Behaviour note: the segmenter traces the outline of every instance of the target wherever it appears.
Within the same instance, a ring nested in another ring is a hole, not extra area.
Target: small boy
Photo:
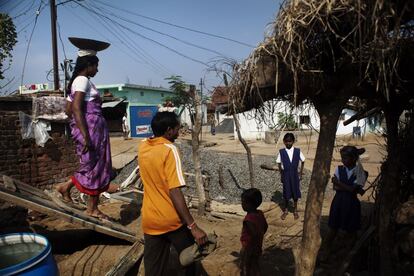
[[[240,241],[241,239],[242,248],[240,253],[241,261],[241,276],[260,275],[260,271],[259,260],[262,253],[262,248],[263,238],[268,226],[265,218],[263,212],[257,209],[262,202],[262,195],[260,191],[254,187],[243,192],[241,196],[242,202],[242,207],[247,213],[243,221],[243,226]]]
[[[293,198],[294,204],[294,218],[298,220],[299,216],[297,210],[297,203],[299,198],[301,198],[300,181],[302,178],[305,158],[299,148],[292,147],[295,141],[294,133],[286,133],[283,139],[285,149],[280,149],[276,162],[278,163],[279,170],[281,175],[281,181],[283,185],[283,193],[284,205],[282,211],[281,219],[284,220],[288,214],[288,209],[289,200]],[[300,161],[301,161],[300,176],[299,175],[298,170]]]

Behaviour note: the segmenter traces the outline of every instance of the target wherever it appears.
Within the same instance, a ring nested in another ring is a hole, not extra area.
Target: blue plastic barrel
[[[46,276],[52,276],[59,275],[56,263],[51,252],[51,248],[50,244],[46,238],[40,235],[31,233],[14,233],[0,236],[0,275],[28,275],[35,276],[39,275]]]

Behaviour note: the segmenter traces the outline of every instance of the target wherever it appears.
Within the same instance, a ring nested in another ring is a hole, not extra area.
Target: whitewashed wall
[[[265,120],[273,123],[269,125],[262,124],[258,124],[254,118],[255,110],[253,110],[239,114],[238,115],[240,123],[242,137],[249,140],[256,139],[264,139],[264,133],[270,129],[270,126],[277,123],[277,112],[287,113],[289,112],[293,114],[298,124],[300,123],[300,116],[309,116],[310,124],[300,124],[300,129],[314,129],[319,131],[320,125],[320,120],[315,108],[308,104],[303,105],[290,111],[290,108],[287,103],[280,101],[276,103],[275,102],[274,119],[269,117]],[[367,119],[352,122],[352,123],[346,126],[343,125],[343,121],[348,119],[355,114],[354,110],[344,109],[342,119],[338,121],[337,131],[336,135],[351,135],[354,127],[361,126],[361,134],[364,135],[366,131],[370,131],[367,125]],[[232,118],[220,114],[220,122],[225,118]],[[234,129],[235,138],[237,139],[236,129]]]
[[[187,124],[191,129],[191,120],[190,115],[188,109],[185,109],[182,113],[180,117],[181,123],[182,124]],[[206,125],[207,123],[207,106],[208,105],[204,104],[202,106],[203,121],[203,125]]]

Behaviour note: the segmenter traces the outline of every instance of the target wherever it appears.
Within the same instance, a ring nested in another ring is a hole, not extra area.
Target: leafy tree
[[[278,120],[277,123],[276,127],[280,128],[281,129],[285,128],[287,130],[293,130],[297,129],[297,123],[293,114],[284,113],[282,112],[278,112],[277,115]]]
[[[170,86],[170,88],[174,93],[174,95],[166,98],[166,102],[167,101],[173,102],[174,106],[180,107],[178,106],[187,106],[191,104],[192,103],[192,99],[189,93],[188,92],[188,85],[183,81],[181,76],[175,75],[165,78],[167,79]]]
[[[5,78],[4,77],[3,73],[9,68],[12,61],[12,50],[14,46],[17,42],[17,35],[14,23],[13,24],[12,18],[8,15],[0,12],[0,80]],[[9,60],[7,67],[3,69],[3,63],[6,59],[10,59]]]
[[[179,117],[186,107],[187,108],[191,117],[192,125],[192,153],[195,175],[195,183],[199,199],[198,208],[198,215],[204,215],[206,204],[206,196],[202,177],[201,166],[201,161],[199,149],[200,145],[200,135],[202,127],[202,120],[201,97],[194,85],[188,85],[183,81],[181,76],[172,75],[165,80],[169,80],[170,88],[174,93],[174,95],[166,98],[166,102],[170,101],[177,107],[181,108],[179,115]]]

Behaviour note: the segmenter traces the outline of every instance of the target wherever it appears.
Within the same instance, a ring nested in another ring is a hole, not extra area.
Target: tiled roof
[[[226,87],[222,86],[217,86],[219,87],[215,87],[211,97],[212,103],[217,105],[220,104],[227,104],[229,99],[228,90],[230,90]]]

